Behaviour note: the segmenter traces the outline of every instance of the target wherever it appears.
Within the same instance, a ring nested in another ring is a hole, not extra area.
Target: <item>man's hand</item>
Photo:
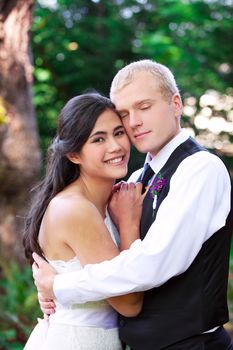
[[[53,290],[53,286],[54,278],[56,274],[55,270],[42,258],[38,255],[38,254],[34,253],[32,255],[35,262],[33,263],[32,268],[33,272],[33,276],[38,292],[38,296],[40,304],[46,302],[47,302],[47,300],[55,299],[55,296]]]
[[[40,306],[40,308],[44,315],[44,318],[47,320],[49,320],[49,316],[54,313],[56,312],[56,306],[55,302],[51,299],[48,299],[44,298],[42,294],[38,292],[38,299]]]

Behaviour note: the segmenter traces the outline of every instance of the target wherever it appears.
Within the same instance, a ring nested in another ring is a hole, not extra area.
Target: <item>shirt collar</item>
[[[180,144],[186,141],[189,137],[188,133],[185,129],[181,129],[181,130],[178,135],[175,136],[169,143],[165,145],[157,155],[152,158],[150,154],[148,153],[145,160],[145,163],[149,163],[155,174],[159,172],[159,171],[164,165],[165,164],[172,153]]]

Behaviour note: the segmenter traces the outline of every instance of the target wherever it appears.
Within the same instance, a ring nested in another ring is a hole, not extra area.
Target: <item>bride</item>
[[[124,218],[119,218],[118,224],[120,236],[120,244],[118,234],[109,217],[107,206],[115,180],[124,177],[127,173],[127,166],[130,150],[130,144],[120,119],[115,111],[114,106],[109,99],[96,93],[91,93],[73,97],[63,108],[59,117],[57,135],[48,152],[49,158],[45,178],[38,187],[26,220],[24,239],[25,254],[31,261],[32,251],[36,252],[48,260],[58,273],[63,273],[83,268],[84,264],[95,263],[110,259],[119,254],[120,250],[127,249],[133,241],[139,237],[139,224],[143,199],[145,195],[141,195],[141,184],[118,185],[118,196],[128,203]],[[121,350],[122,346],[118,336],[117,319],[117,312],[129,317],[137,315],[141,309],[143,293],[133,293],[123,296],[116,297],[105,300],[83,304],[56,305],[56,312],[49,316],[49,320],[40,320],[32,332],[23,350]],[[127,230],[129,222],[131,229]]]

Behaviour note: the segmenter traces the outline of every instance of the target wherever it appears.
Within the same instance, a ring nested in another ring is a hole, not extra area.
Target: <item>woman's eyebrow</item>
[[[89,138],[96,137],[94,136],[106,135],[107,133],[107,131],[96,131],[95,133],[91,134]],[[120,125],[116,126],[113,130],[114,132],[120,129],[123,129],[124,128],[123,125]]]
[[[96,131],[95,133],[91,134],[89,138],[91,138],[95,136],[104,135],[108,134],[107,133],[106,131]]]

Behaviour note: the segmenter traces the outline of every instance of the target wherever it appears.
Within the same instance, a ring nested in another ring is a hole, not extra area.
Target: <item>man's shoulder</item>
[[[213,153],[208,151],[201,151],[190,155],[190,156],[185,158],[180,164],[178,168],[179,170],[179,176],[186,174],[185,169],[186,169],[188,174],[196,173],[198,172],[204,176],[204,174],[205,174],[210,177],[220,176],[229,178],[229,173],[226,167],[226,166],[220,157]]]

